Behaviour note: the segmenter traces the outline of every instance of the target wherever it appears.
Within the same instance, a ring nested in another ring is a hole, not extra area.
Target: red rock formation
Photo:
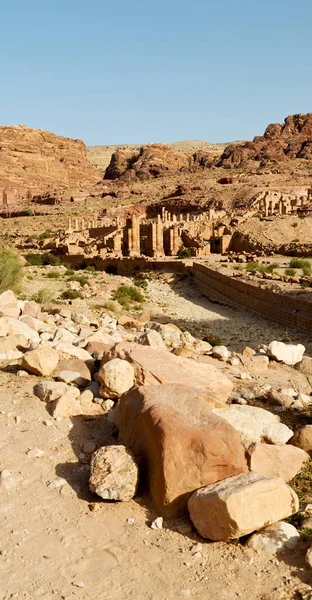
[[[228,146],[225,150],[220,159],[218,166],[227,167],[242,167],[247,166],[250,161],[259,161],[263,164],[273,161],[278,162],[284,162],[293,159],[299,159],[312,160],[312,113],[306,114],[298,114],[287,117],[283,125],[279,124],[270,124],[267,128],[263,136],[256,136],[253,141]]]
[[[103,178],[112,180],[119,179],[129,182],[138,181],[142,181],[180,172],[193,171],[211,166],[213,163],[213,154],[209,152],[200,151],[193,154],[185,152],[176,152],[166,145],[162,144],[152,144],[141,147],[138,152],[123,150],[119,150],[113,153],[110,163]]]
[[[95,168],[90,164],[86,157],[86,147],[82,141],[58,136],[47,131],[34,129],[22,125],[18,126],[0,126],[0,198],[2,198],[2,190],[8,190],[9,196],[14,189],[15,199],[23,198],[29,197],[35,194],[42,194],[60,188],[64,189],[77,187],[95,183],[99,179]]]

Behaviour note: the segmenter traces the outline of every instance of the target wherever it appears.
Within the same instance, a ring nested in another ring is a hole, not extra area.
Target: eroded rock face
[[[292,489],[280,478],[269,478],[256,473],[244,473],[207,486],[197,490],[189,499],[188,504],[191,519],[197,530],[202,537],[217,541],[235,539],[261,529],[265,526],[290,516],[298,511],[299,505],[298,497]]]
[[[251,162],[258,161],[265,163],[274,160],[280,162],[284,162],[293,159],[299,159],[312,160],[312,113],[302,114],[291,115],[286,118],[283,125],[279,124],[272,124],[268,126],[263,136],[256,136],[253,141],[230,145],[226,148],[219,161],[217,166],[228,167],[237,167],[246,166]]]
[[[135,385],[149,385],[175,383],[201,389],[208,392],[212,392],[221,402],[225,402],[228,398],[233,388],[232,382],[217,368],[210,364],[198,362],[191,359],[179,357],[167,352],[160,352],[155,350],[150,347],[144,347],[138,344],[129,342],[116,344],[103,360],[106,362],[114,358],[118,358],[126,360],[133,365],[135,373]]]
[[[213,153],[202,151],[191,153],[175,151],[165,144],[150,144],[135,150],[118,150],[112,154],[111,161],[105,172],[104,179],[108,179],[112,180],[119,179],[127,182],[140,181],[151,179],[184,171],[191,171],[212,165],[214,157]]]
[[[91,471],[89,483],[90,489],[105,500],[128,501],[135,496],[138,483],[138,469],[136,464],[132,455],[126,447],[122,445],[113,445],[101,448],[93,453],[91,461]]]
[[[117,415],[117,425],[119,429],[119,439],[140,459],[144,470],[148,475],[149,483],[153,504],[160,514],[168,518],[175,518],[185,513],[187,506],[187,500],[191,492],[201,486],[247,470],[244,450],[237,433],[229,424],[214,415],[209,407],[216,402],[215,396],[198,389],[193,389],[177,384],[152,385],[135,388],[124,394],[120,400]]]
[[[79,186],[83,184],[96,183],[98,176],[95,169],[86,158],[86,147],[82,141],[59,136],[47,131],[29,128],[24,125],[18,126],[0,126],[1,165],[0,174],[0,188],[17,189],[20,195],[25,194],[28,189],[35,194],[43,193],[49,190],[54,190],[58,187],[62,188]]]

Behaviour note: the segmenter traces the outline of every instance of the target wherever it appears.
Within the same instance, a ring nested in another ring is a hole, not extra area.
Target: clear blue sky
[[[88,144],[168,142],[189,139],[199,139],[216,142],[250,138],[263,132],[268,123],[282,121],[288,114],[312,111],[312,57],[311,38],[312,0],[192,0],[159,0],[155,2],[139,0],[87,0],[4,0],[1,4],[0,69],[0,124],[23,124],[52,131],[61,135],[82,139]]]

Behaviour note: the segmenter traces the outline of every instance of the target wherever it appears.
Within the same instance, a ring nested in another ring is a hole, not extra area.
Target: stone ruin
[[[306,190],[297,190],[297,193],[293,192],[287,193],[275,191],[264,191],[257,195],[250,208],[257,208],[265,216],[285,215],[294,214],[299,214],[311,205],[312,201],[312,189]]]
[[[221,240],[231,236],[224,236],[227,232],[226,225],[220,225],[220,220],[226,216],[225,211],[217,211],[213,209],[198,214],[182,213],[177,214],[168,212],[163,206],[161,213],[156,218],[148,219],[140,215],[133,215],[129,218],[118,215],[110,218],[91,219],[81,218],[69,219],[68,228],[57,236],[52,245],[50,240],[46,247],[57,250],[58,253],[68,255],[84,255],[90,257],[112,258],[119,257],[138,257],[142,255],[154,258],[171,257],[177,256],[184,248],[189,251],[190,256],[197,257],[204,257],[210,254],[211,241],[217,236],[221,250],[226,251],[226,245]]]

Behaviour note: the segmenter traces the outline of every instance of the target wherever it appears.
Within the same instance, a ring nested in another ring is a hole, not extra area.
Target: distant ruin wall
[[[215,271],[204,265],[194,262],[193,265],[193,272],[196,285],[210,298],[219,302],[253,310],[272,320],[283,324],[287,326],[297,327],[305,330],[311,333],[312,327],[312,303],[305,301],[301,298],[297,298],[284,294],[280,294],[267,290],[262,289],[237,279],[227,276]]]
[[[191,269],[181,260],[149,260],[143,257],[131,258],[107,258],[103,259],[98,257],[87,258],[83,255],[66,255],[66,257],[59,257],[64,259],[68,265],[78,268],[79,267],[84,268],[88,266],[94,266],[97,270],[101,270],[113,274],[125,276],[133,276],[138,275],[142,272],[147,272],[151,271],[182,274],[186,274]]]

